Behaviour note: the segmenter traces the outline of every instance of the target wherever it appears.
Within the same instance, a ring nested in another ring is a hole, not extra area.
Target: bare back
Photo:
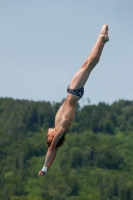
[[[77,103],[79,99],[80,98],[73,96],[75,95],[69,94],[68,95],[66,99],[62,105],[59,109],[56,115],[55,120],[55,129],[58,130],[62,129],[62,127],[65,131],[66,132],[70,129],[71,125],[75,118],[75,111]]]

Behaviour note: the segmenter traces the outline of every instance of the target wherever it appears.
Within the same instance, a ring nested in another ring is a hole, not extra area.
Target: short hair
[[[56,146],[56,148],[62,147],[61,146],[64,144],[65,138],[64,134],[59,140]],[[51,142],[47,141],[47,145],[49,148],[52,142],[51,140]]]

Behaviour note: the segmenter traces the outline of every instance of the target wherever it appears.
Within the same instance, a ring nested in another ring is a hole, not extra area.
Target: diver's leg
[[[70,84],[70,88],[73,89],[78,89],[82,87],[83,87],[86,82],[88,78],[90,73],[94,67],[95,67],[99,60],[104,46],[107,41],[109,41],[108,32],[108,25],[103,25],[96,43],[93,48],[89,56],[85,62],[81,67],[77,73],[75,75],[72,80]]]

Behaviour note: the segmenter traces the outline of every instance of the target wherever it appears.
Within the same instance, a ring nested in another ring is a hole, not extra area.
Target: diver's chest
[[[75,109],[69,108],[69,107],[66,109],[64,109],[63,107],[59,109],[55,118],[55,125],[59,126],[63,126],[61,125],[66,126],[70,126],[73,121],[74,121],[75,115]]]

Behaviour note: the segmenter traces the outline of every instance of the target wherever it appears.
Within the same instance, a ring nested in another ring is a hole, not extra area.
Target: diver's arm
[[[54,160],[56,156],[57,152],[58,149],[56,148],[52,158],[49,163],[48,165],[48,169],[49,169]]]
[[[54,155],[56,150],[56,146],[59,140],[62,136],[62,134],[56,134],[47,152],[44,165],[45,167],[49,167],[48,166]]]
[[[44,166],[38,174],[38,176],[41,175],[45,176],[47,173],[48,167],[49,169],[49,163],[51,165],[55,157],[54,155],[57,155],[55,154],[56,150],[56,146],[59,140],[62,136],[64,134],[59,133],[61,134],[56,134],[47,152],[45,160]]]

